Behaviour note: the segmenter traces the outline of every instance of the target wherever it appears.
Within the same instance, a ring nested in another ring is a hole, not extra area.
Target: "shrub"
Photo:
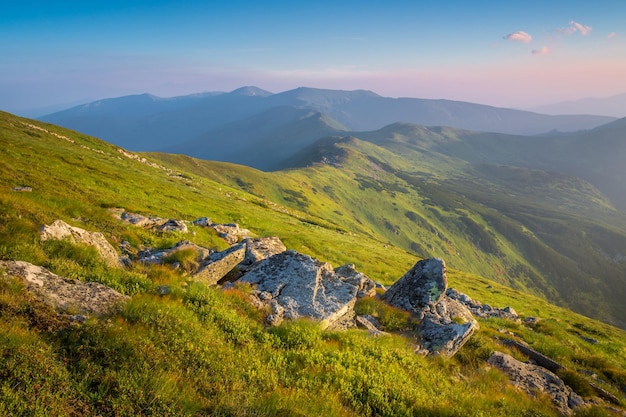
[[[400,332],[413,330],[418,321],[413,318],[409,312],[390,306],[378,298],[370,297],[359,299],[354,308],[357,315],[371,315],[379,320],[383,330],[391,332]]]
[[[183,270],[187,272],[193,272],[198,269],[199,265],[198,259],[198,254],[196,250],[192,248],[185,248],[173,252],[163,258],[163,262],[167,264],[171,264],[178,263]]]
[[[321,340],[322,332],[318,324],[312,321],[304,319],[300,319],[298,320],[285,322],[279,326],[270,329],[270,333],[278,337],[280,341],[281,346],[288,349],[308,349],[312,348]]]
[[[590,397],[595,395],[594,391],[586,380],[575,371],[568,369],[563,368],[558,371],[557,374],[563,381],[567,385],[571,388],[578,394],[585,397]]]

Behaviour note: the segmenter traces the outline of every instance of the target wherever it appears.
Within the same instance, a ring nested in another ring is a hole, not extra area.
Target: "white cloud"
[[[532,41],[532,36],[529,34],[523,31],[518,31],[511,33],[504,36],[503,39],[508,40],[516,41],[517,42],[528,43]]]
[[[550,49],[548,47],[544,46],[543,47],[539,49],[533,50],[530,52],[534,55],[546,55],[550,53]]]
[[[584,25],[580,23],[574,21],[570,21],[568,26],[557,31],[568,35],[573,34],[577,32],[584,36],[588,35],[592,30],[592,26]]]

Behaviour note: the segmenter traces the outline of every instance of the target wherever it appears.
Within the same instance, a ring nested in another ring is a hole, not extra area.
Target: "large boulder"
[[[506,373],[513,385],[519,388],[530,396],[534,396],[539,392],[545,393],[551,398],[552,402],[559,412],[564,415],[571,415],[574,409],[585,404],[583,399],[579,396],[556,375],[548,370],[536,365],[519,361],[507,354],[495,351],[488,360],[488,363]]]
[[[193,279],[201,281],[209,285],[215,285],[245,259],[246,249],[244,243],[239,243],[241,244],[235,245],[224,251],[211,254],[203,263],[197,271],[192,276]]]
[[[61,240],[67,238],[76,243],[83,244],[94,247],[103,259],[109,266],[116,267],[122,266],[122,263],[116,250],[106,239],[102,233],[98,232],[92,232],[76,227],[70,225],[61,220],[57,220],[50,225],[44,225],[40,233],[40,241],[53,240]]]
[[[446,268],[444,260],[437,258],[421,260],[383,294],[382,298],[392,305],[410,312],[422,321],[418,328],[421,350],[427,354],[436,354],[446,356],[452,356],[458,351],[479,327],[470,310],[465,305],[446,296],[447,284]]]
[[[128,297],[102,284],[93,282],[84,282],[59,276],[42,267],[21,261],[0,261],[0,268],[4,269],[6,275],[22,279],[25,283],[28,290],[43,300],[47,304],[60,311],[75,314],[101,315],[109,312],[120,303],[126,301]]]
[[[322,262],[303,254],[290,250],[275,255],[259,262],[252,267],[239,281],[255,285],[258,299],[264,304],[270,306],[273,312],[269,319],[272,324],[280,323],[284,319],[297,319],[301,317],[311,318],[320,322],[322,328],[332,327],[341,321],[342,317],[354,315],[353,307],[356,301],[359,288],[348,281],[349,277],[342,276],[328,263]]]
[[[392,305],[410,312],[421,318],[423,312],[429,305],[437,303],[444,294],[447,288],[447,280],[445,262],[439,258],[432,258],[419,261],[403,276],[389,288],[382,298]]]

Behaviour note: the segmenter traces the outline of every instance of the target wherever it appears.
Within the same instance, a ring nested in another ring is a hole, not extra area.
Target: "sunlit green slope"
[[[626,284],[623,279],[626,274],[626,214],[613,207],[608,199],[588,182],[566,174],[518,167],[469,162],[460,155],[456,158],[443,153],[445,148],[461,147],[465,132],[447,128],[427,128],[404,124],[397,124],[376,132],[361,133],[365,140],[354,137],[333,137],[322,139],[293,158],[289,163],[293,168],[271,173],[265,173],[241,166],[192,160],[186,157],[160,154],[156,156],[177,166],[328,220],[344,228],[405,249],[418,256],[442,256],[452,267],[482,275],[514,287],[542,295],[555,302],[585,314],[624,326],[626,322]],[[487,151],[507,153],[505,144],[502,149]]]
[[[146,160],[82,134],[0,112],[0,260],[26,260],[74,279],[102,282],[132,297],[119,312],[73,325],[29,294],[18,280],[0,279],[0,415],[205,416],[460,416],[557,416],[546,397],[529,398],[510,386],[502,373],[486,366],[485,359],[496,349],[522,357],[497,341],[510,331],[575,372],[572,381],[594,381],[621,399],[620,387],[626,385],[626,335],[622,330],[579,315],[523,292],[457,269],[449,270],[450,285],[484,302],[497,306],[511,305],[522,315],[542,318],[533,326],[499,320],[480,320],[481,328],[453,359],[416,356],[409,340],[397,335],[374,338],[365,331],[323,332],[314,324],[303,320],[273,328],[264,327],[264,313],[249,305],[246,287],[224,290],[190,282],[184,271],[132,262],[128,269],[109,268],[89,247],[63,242],[40,242],[39,227],[58,218],[88,230],[101,231],[114,246],[125,240],[135,252],[145,246],[166,247],[184,238],[217,250],[227,245],[206,229],[192,226],[189,234],[151,232],[118,222],[108,208],[121,207],[133,212],[188,220],[207,215],[217,222],[237,222],[259,235],[278,235],[288,247],[336,264],[351,262],[378,281],[391,284],[419,258],[399,247],[413,241],[429,252],[428,242],[453,263],[461,262],[451,247],[470,250],[470,243],[437,243],[447,221],[457,221],[451,210],[435,205],[434,184],[420,179],[420,188],[385,167],[383,153],[375,161],[365,152],[371,145],[352,140],[336,145],[339,158],[330,163],[278,174],[264,174],[247,168],[170,156],[146,155]],[[380,316],[390,329],[412,331],[402,313],[381,309]],[[581,411],[579,415],[620,415],[601,404]],[[468,218],[480,220],[473,207],[453,206]],[[387,208],[400,214],[386,226]],[[401,229],[420,222],[415,235]],[[155,290],[165,285],[172,290],[167,296]],[[447,197],[445,204],[462,204],[456,197]],[[12,191],[19,186],[32,187],[30,192]],[[435,207],[443,220],[428,215]]]

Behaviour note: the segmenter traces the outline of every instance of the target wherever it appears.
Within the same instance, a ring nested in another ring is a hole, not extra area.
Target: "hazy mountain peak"
[[[254,86],[245,86],[234,90],[228,93],[232,95],[249,96],[257,96],[266,97],[274,94],[272,93]]]

